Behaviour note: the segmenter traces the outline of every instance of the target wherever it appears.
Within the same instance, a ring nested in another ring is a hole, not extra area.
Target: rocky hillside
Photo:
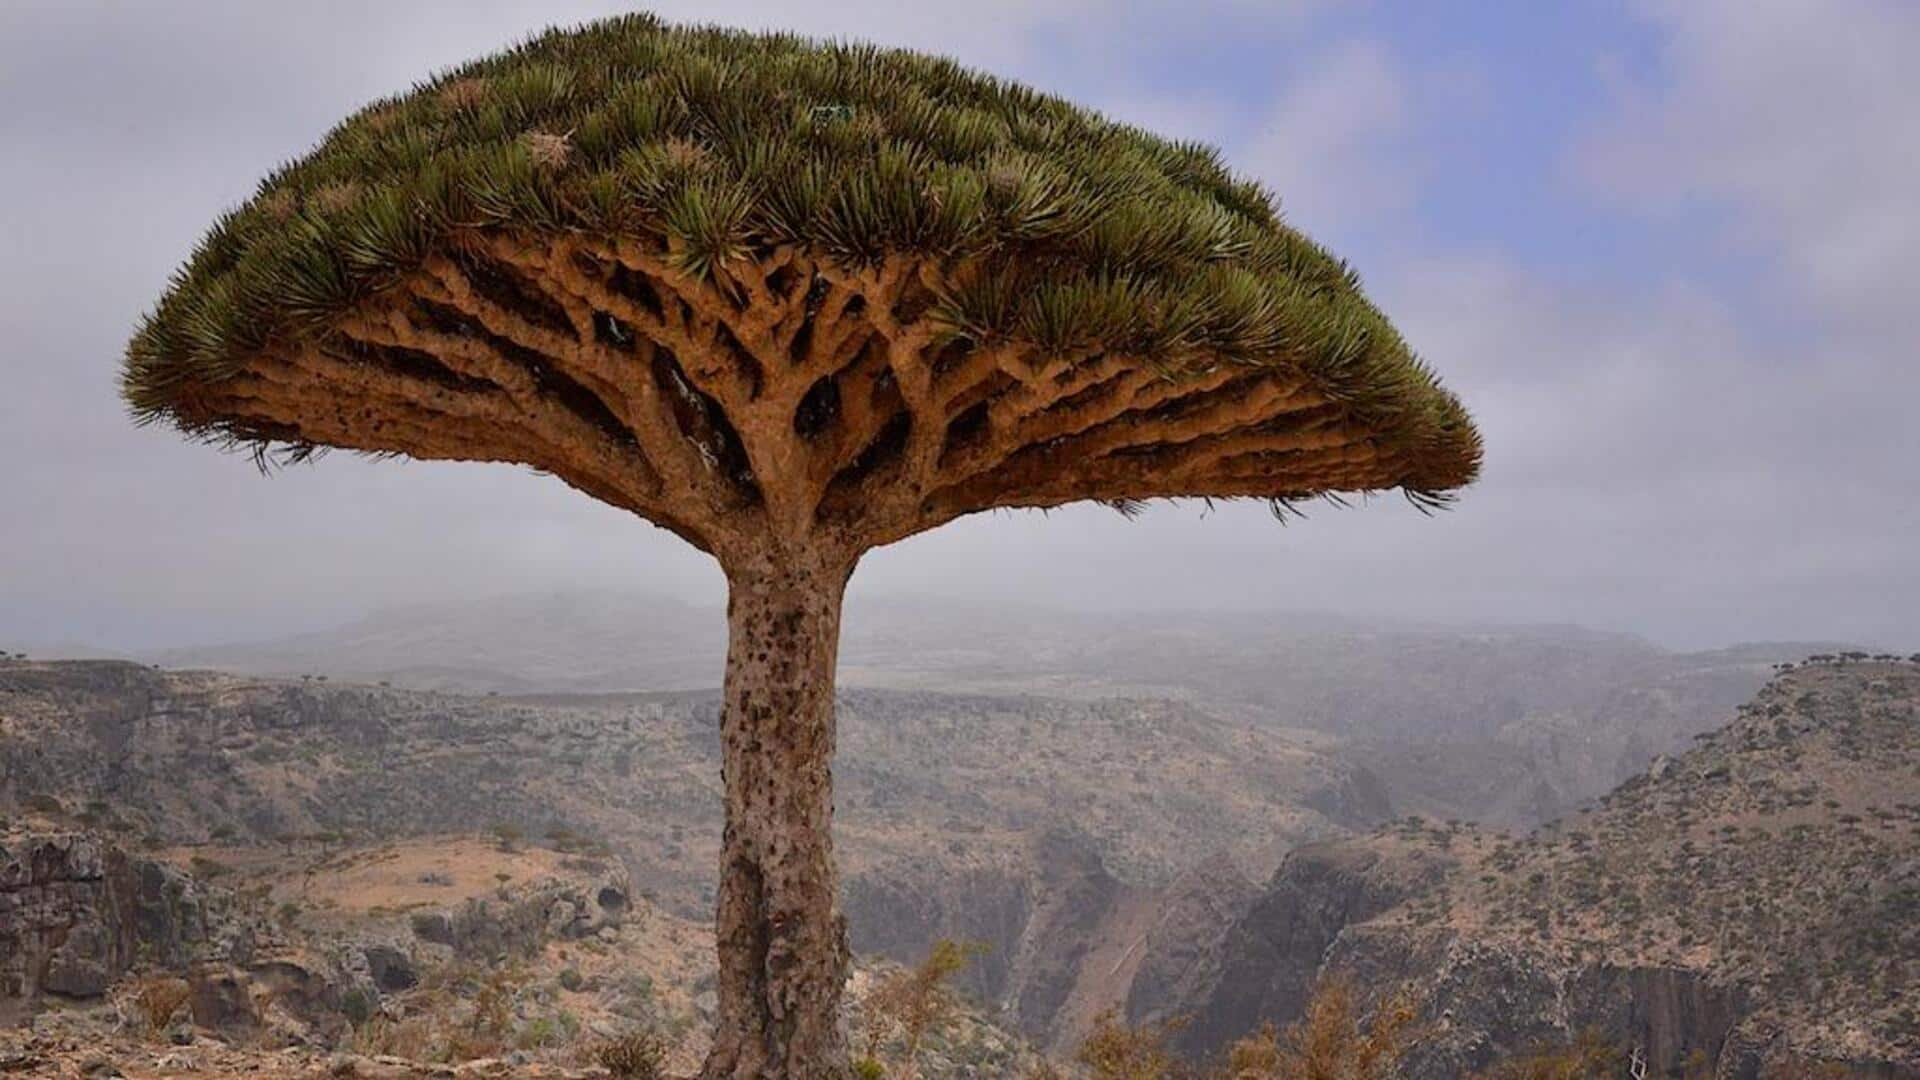
[[[151,854],[130,853],[96,834],[57,832],[35,823],[0,836],[0,956],[7,962],[0,993],[0,1073],[42,1076],[587,1076],[602,1047],[642,1032],[660,1040],[661,1063],[675,1075],[690,1074],[704,1057],[715,1008],[712,931],[634,897],[624,868],[592,855],[464,835],[346,847],[333,840],[302,840],[274,846],[208,845]],[[1032,1049],[967,1007],[938,1024],[918,1060],[919,1074],[932,1079],[1021,1074],[1039,1060]],[[848,1020],[857,1036],[872,1022],[863,1005],[888,966],[863,958],[852,979]]]
[[[1357,839],[1310,845],[1293,854],[1212,951],[1193,958],[1176,993],[1136,998],[1130,1006],[1137,1019],[1187,1013],[1195,1020],[1181,1035],[1189,1053],[1209,1054],[1266,1020],[1291,1021],[1317,979],[1344,974],[1378,995],[1404,987],[1422,1003],[1430,1025],[1412,1062],[1414,1076],[1453,1077],[1535,1043],[1565,1040],[1589,1024],[1644,1053],[1658,1075],[1711,1064],[1720,1077],[1797,1076],[1823,1065],[1861,1076],[1920,1076],[1920,663],[1806,665],[1774,680],[1728,724],[1623,785],[1593,808],[1522,837],[1410,818]]]
[[[717,701],[706,694],[534,698],[474,697],[306,680],[261,680],[108,662],[38,663],[0,660],[0,806],[32,810],[157,851],[189,844],[264,847],[322,837],[346,845],[482,830],[598,848],[630,869],[639,892],[681,918],[707,918],[720,829]],[[1083,701],[855,690],[842,701],[838,825],[854,947],[910,962],[940,936],[984,941],[992,950],[968,977],[981,1000],[1006,1007],[1029,1036],[1056,1042],[1124,990],[1124,981],[1081,961],[1157,911],[1188,871],[1212,854],[1235,873],[1263,878],[1292,845],[1386,820],[1390,806],[1370,774],[1331,755],[1326,737],[1226,722],[1190,704],[1151,700]]]

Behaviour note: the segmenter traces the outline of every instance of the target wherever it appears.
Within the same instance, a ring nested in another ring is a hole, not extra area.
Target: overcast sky
[[[973,518],[868,556],[855,582],[869,593],[927,593],[1093,607],[1243,607],[1586,623],[1689,647],[1768,638],[1834,638],[1920,649],[1920,305],[1920,6],[1903,0],[1680,0],[1674,3],[1448,4],[1207,0],[1117,6],[1085,0],[653,4],[665,16],[856,37],[953,55],[1174,136],[1208,139],[1279,192],[1290,220],[1356,262],[1382,305],[1478,415],[1489,451],[1484,480],[1450,513],[1428,520],[1391,499],[1279,527],[1258,507],[1162,506],[1133,522],[1099,508]],[[114,382],[126,335],[213,217],[355,106],[542,27],[623,9],[614,3],[5,0],[0,18],[0,648],[71,642],[118,648],[238,639],[328,625],[392,603],[579,588],[652,589],[717,601],[722,582],[709,562],[666,534],[545,478],[498,466],[372,462],[339,454],[262,479],[247,461],[128,424]]]

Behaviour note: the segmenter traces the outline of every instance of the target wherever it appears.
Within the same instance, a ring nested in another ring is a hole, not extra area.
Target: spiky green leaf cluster
[[[1469,482],[1478,466],[1479,441],[1464,411],[1363,295],[1350,269],[1282,221],[1261,185],[1232,175],[1211,147],[1170,141],[941,58],[862,45],[663,24],[647,16],[629,16],[543,35],[368,106],[341,124],[311,153],[268,176],[255,199],[217,222],[130,345],[123,386],[137,416],[189,422],[180,407],[194,386],[232,374],[271,343],[324,332],[329,322],[470,231],[490,229],[653,237],[694,274],[784,243],[845,264],[868,264],[895,253],[970,259],[979,269],[940,309],[953,333],[983,341],[1014,338],[1058,350],[1092,347],[1126,350],[1170,369],[1222,362],[1294,366],[1411,454],[1407,488],[1435,494]]]

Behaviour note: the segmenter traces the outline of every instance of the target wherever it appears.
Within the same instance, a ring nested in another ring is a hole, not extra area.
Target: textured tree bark
[[[716,921],[719,961],[717,1030],[703,1079],[835,1080],[852,1075],[838,1008],[850,964],[845,925],[839,907],[831,838],[834,681],[841,603],[851,563],[800,556],[737,560],[729,568],[729,646],[721,721],[726,814]]]

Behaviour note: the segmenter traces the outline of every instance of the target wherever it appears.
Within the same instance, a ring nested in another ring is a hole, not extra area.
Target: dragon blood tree
[[[522,463],[669,530],[719,560],[731,589],[722,725],[726,818],[718,907],[720,1017],[706,1076],[839,1077],[849,1070],[837,1009],[849,961],[831,847],[834,668],[843,589],[862,552],[986,509],[1191,497],[1271,500],[1398,488],[1419,505],[1439,504],[1476,475],[1481,449],[1469,417],[1361,294],[1354,273],[1281,221],[1263,188],[1228,174],[1211,148],[1164,140],[940,58],[794,37],[668,26],[639,15],[548,34],[362,109],[216,224],[130,343],[122,383],[136,418],[281,459],[330,447],[419,458]]]

